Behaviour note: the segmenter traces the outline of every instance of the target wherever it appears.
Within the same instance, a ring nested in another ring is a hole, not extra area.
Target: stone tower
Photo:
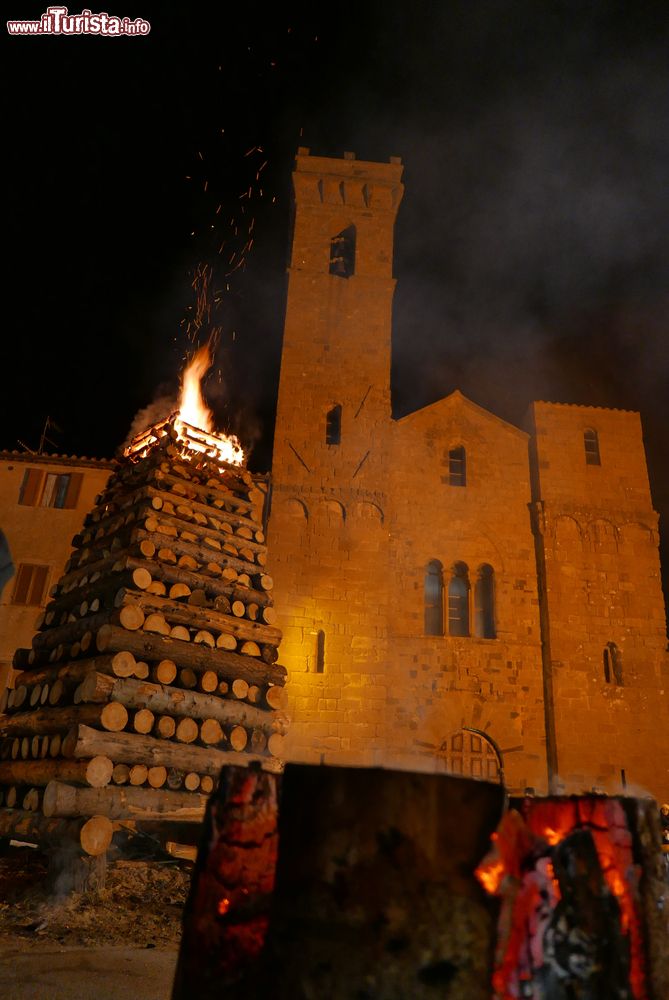
[[[386,481],[389,459],[391,414],[390,387],[393,227],[403,192],[401,163],[395,157],[387,164],[356,161],[352,153],[338,160],[310,156],[308,149],[299,149],[294,173],[295,213],[272,471],[273,488],[270,533],[281,545],[273,576],[284,598],[284,656],[291,665],[293,706],[300,711],[300,724],[295,728],[296,756],[306,761],[336,750],[340,762],[374,761],[374,750],[381,745],[385,692],[379,677],[384,673],[387,609]]]
[[[295,213],[273,461],[274,488],[281,492],[287,484],[308,490],[324,490],[336,497],[343,490],[380,489],[386,469],[387,432],[391,417],[390,388],[391,318],[395,281],[392,276],[393,226],[403,192],[400,161],[384,164],[356,161],[350,153],[340,160],[309,156],[309,150],[299,149],[294,173]]]
[[[650,493],[639,413],[594,407],[537,402],[530,409],[531,464],[541,600],[549,762],[554,784],[580,788],[595,783],[608,791],[627,788],[636,793],[668,787],[669,709],[665,614],[660,575],[658,520]]]

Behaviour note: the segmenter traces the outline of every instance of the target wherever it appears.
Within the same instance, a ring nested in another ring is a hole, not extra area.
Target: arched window
[[[466,484],[466,454],[464,446],[459,446],[450,449],[448,454],[449,460],[449,484],[452,486],[460,486],[464,487]]]
[[[494,599],[494,572],[491,566],[487,564],[479,566],[474,593],[475,615],[475,636],[482,638],[496,638]]]
[[[341,424],[342,406],[339,403],[326,413],[326,444],[331,445],[339,445],[341,441]]]
[[[470,632],[469,625],[469,591],[468,568],[463,562],[457,562],[453,567],[452,574],[448,588],[448,631],[451,636],[469,636]]]
[[[615,643],[609,641],[603,652],[604,678],[607,684],[613,683],[618,686],[622,686],[623,682],[622,667],[622,659],[621,652]]]
[[[584,433],[584,442],[586,465],[601,465],[597,430],[592,429],[587,429]]]
[[[444,632],[443,597],[443,575],[441,562],[434,560],[429,562],[426,569],[424,585],[424,609],[425,635],[443,636]]]
[[[330,242],[330,256],[329,273],[340,277],[347,278],[353,275],[355,271],[356,233],[356,227],[351,225],[332,238]]]

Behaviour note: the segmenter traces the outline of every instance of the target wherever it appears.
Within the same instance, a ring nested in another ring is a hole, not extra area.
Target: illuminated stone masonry
[[[393,227],[403,192],[399,159],[384,164],[313,156],[300,148],[294,173],[295,213],[272,473],[273,489],[269,529],[290,711],[289,760],[350,765],[380,764],[503,779],[513,793],[600,790],[669,796],[666,632],[659,568],[657,523],[649,488],[638,413],[541,402],[532,405],[524,431],[500,419],[457,393],[395,421],[390,398]]]

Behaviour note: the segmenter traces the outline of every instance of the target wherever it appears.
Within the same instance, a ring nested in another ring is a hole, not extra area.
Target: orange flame
[[[180,418],[185,422],[208,432],[213,432],[213,417],[203,398],[201,390],[201,380],[212,365],[212,358],[209,344],[205,344],[197,350],[182,373],[181,388],[178,413]]]
[[[240,465],[244,459],[244,452],[236,435],[224,435],[216,434],[213,423],[213,416],[202,395],[201,386],[202,380],[213,364],[210,341],[197,350],[183,371],[178,413],[174,425],[180,439],[191,449],[208,453],[216,452],[216,457],[231,464]],[[190,428],[199,430],[202,434],[193,436]]]

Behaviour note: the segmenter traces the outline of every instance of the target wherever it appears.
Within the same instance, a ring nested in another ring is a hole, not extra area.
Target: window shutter
[[[28,592],[32,576],[32,566],[25,564],[20,564],[18,568],[14,589],[12,596],[12,603],[23,605],[27,603]]]
[[[38,469],[27,469],[21,487],[19,497],[19,504],[23,505],[34,506],[37,504],[44,475],[43,471]]]
[[[74,509],[76,506],[79,498],[83,477],[83,473],[70,473],[70,479],[69,486],[65,497],[65,501],[63,507],[67,509]]]
[[[32,580],[30,590],[28,605],[42,605],[48,574],[48,566],[33,566]]]

